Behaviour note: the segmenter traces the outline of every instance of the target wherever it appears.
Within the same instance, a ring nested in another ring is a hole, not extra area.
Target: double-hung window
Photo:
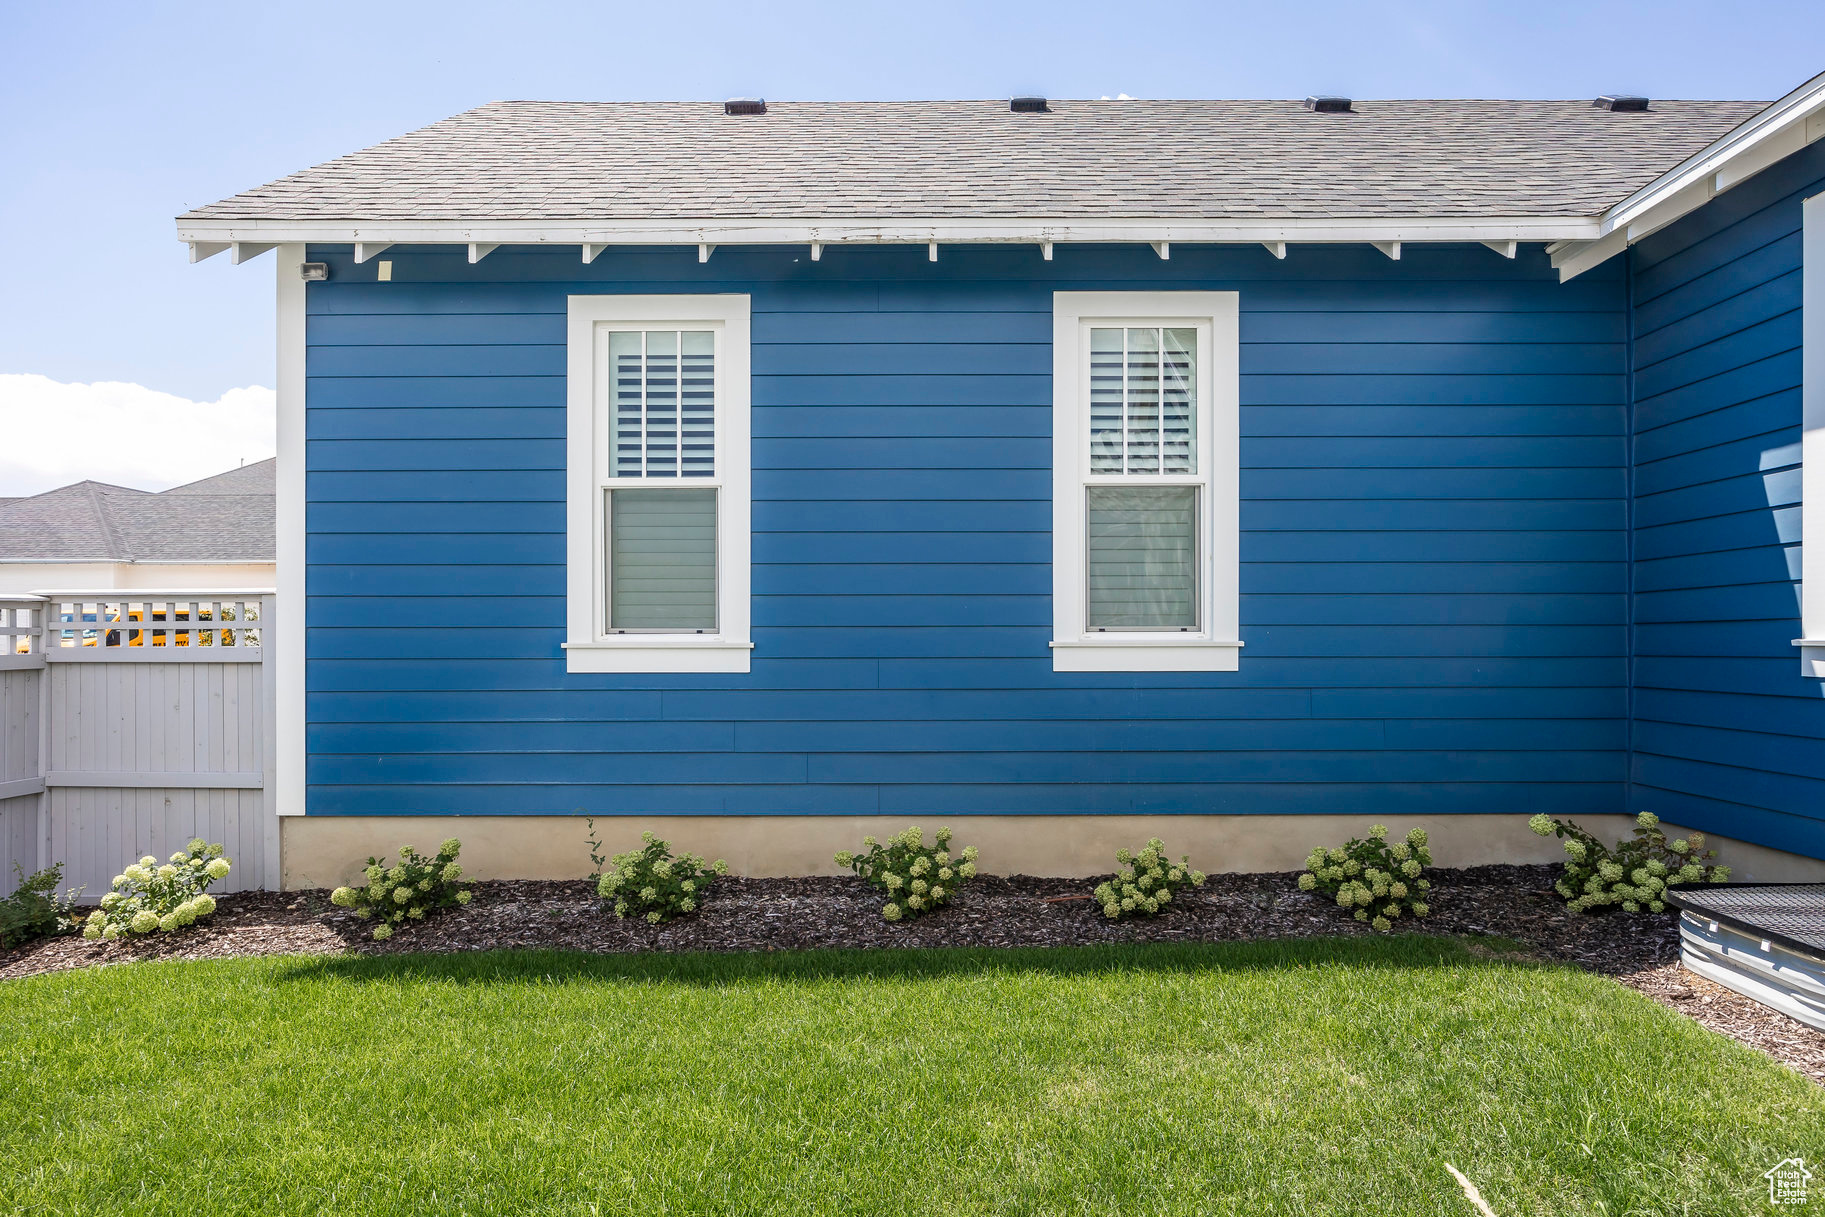
[[[745,672],[749,670],[749,298],[744,295],[594,296],[570,297],[568,352],[568,592],[567,669],[574,672]]]
[[[1058,671],[1228,671],[1238,667],[1237,530],[1237,295],[1223,292],[1058,292],[1054,298],[1054,669]]]

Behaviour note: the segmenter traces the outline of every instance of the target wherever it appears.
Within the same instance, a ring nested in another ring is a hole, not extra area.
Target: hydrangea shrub
[[[935,846],[926,846],[922,829],[915,825],[881,843],[871,836],[864,837],[865,852],[856,854],[846,850],[837,852],[834,860],[888,895],[881,914],[892,923],[948,905],[958,888],[977,874],[978,848],[970,845],[954,855],[950,849],[952,830],[942,826],[935,834]]]
[[[389,867],[382,858],[369,857],[364,873],[368,884],[358,887],[338,886],[331,895],[331,904],[354,909],[359,917],[378,921],[371,934],[376,941],[391,938],[395,927],[409,921],[423,921],[433,910],[469,903],[472,893],[461,883],[462,869],[457,860],[461,848],[458,838],[444,840],[435,856],[421,855],[411,846],[400,846],[398,861]]]
[[[85,939],[113,941],[125,935],[177,932],[214,913],[217,901],[205,891],[213,882],[227,877],[232,867],[221,843],[207,844],[200,838],[190,841],[186,849],[173,853],[163,865],[151,854],[126,867],[112,882],[111,889],[100,901],[100,908],[86,919],[82,931]]]
[[[1540,836],[1559,836],[1568,859],[1555,889],[1572,911],[1581,912],[1596,908],[1620,906],[1624,912],[1663,912],[1666,889],[1683,884],[1702,882],[1726,883],[1730,868],[1710,863],[1716,851],[1704,849],[1704,836],[1698,833],[1669,841],[1654,814],[1643,811],[1630,838],[1608,848],[1582,826],[1541,813],[1531,818],[1530,829]]]
[[[643,848],[614,856],[610,869],[599,878],[598,893],[606,902],[612,900],[616,917],[638,916],[654,924],[679,915],[692,913],[700,907],[716,879],[727,874],[729,865],[721,859],[707,866],[703,858],[689,853],[673,858],[669,844],[651,832],[642,832]]]
[[[1203,886],[1207,875],[1190,867],[1188,855],[1182,855],[1178,863],[1171,862],[1162,839],[1153,838],[1137,853],[1124,848],[1117,850],[1116,859],[1120,867],[1115,877],[1097,886],[1093,892],[1106,917],[1116,919],[1128,916],[1153,916],[1165,909],[1186,886]]]
[[[1389,844],[1386,827],[1374,825],[1367,838],[1353,839],[1340,848],[1316,848],[1306,859],[1307,871],[1297,876],[1299,890],[1324,893],[1334,898],[1338,906],[1379,932],[1389,932],[1395,920],[1406,914],[1422,918],[1430,913],[1426,897],[1431,885],[1423,873],[1432,860],[1426,831],[1416,827],[1402,840]]]

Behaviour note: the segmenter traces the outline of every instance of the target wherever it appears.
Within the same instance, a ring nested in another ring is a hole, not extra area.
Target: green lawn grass
[[[1471,1177],[1500,1215],[1767,1212],[1762,1171],[1785,1157],[1825,1158],[1825,1090],[1605,979],[1439,938],[1362,938],[1242,944],[1015,950],[613,957],[542,952],[136,964],[0,983],[0,1212],[246,1214],[628,1213],[1075,1214],[1470,1214],[1444,1163]]]

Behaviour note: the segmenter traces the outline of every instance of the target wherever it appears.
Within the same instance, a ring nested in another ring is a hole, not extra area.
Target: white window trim
[[[1801,587],[1802,637],[1793,642],[1801,651],[1802,675],[1813,678],[1825,677],[1825,193],[1803,201],[1802,286],[1802,337],[1803,419],[1801,498]]]
[[[568,300],[567,467],[567,614],[566,669],[573,673],[745,673],[750,671],[751,462],[750,445],[750,297],[744,293],[709,295],[572,295]],[[718,495],[717,634],[604,633],[605,553],[604,512],[597,477],[599,430],[607,425],[597,378],[596,331],[599,324],[638,325],[642,329],[711,328],[717,332],[715,430]]]
[[[1054,292],[1053,537],[1054,634],[1051,646],[1054,672],[1236,671],[1239,665],[1239,565],[1238,550],[1239,466],[1238,294],[1233,292],[1136,292]],[[1198,460],[1209,476],[1200,501],[1200,623],[1196,632],[1097,634],[1086,630],[1086,553],[1084,489],[1088,476],[1088,324],[1197,326],[1201,334],[1202,364],[1198,370]]]

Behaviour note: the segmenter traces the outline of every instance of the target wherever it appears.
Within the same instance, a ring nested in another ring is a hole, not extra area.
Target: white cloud
[[[274,455],[274,390],[258,386],[230,389],[214,402],[197,402],[128,382],[64,383],[36,374],[0,374],[0,497],[34,494],[88,478],[147,490],[162,490]]]

